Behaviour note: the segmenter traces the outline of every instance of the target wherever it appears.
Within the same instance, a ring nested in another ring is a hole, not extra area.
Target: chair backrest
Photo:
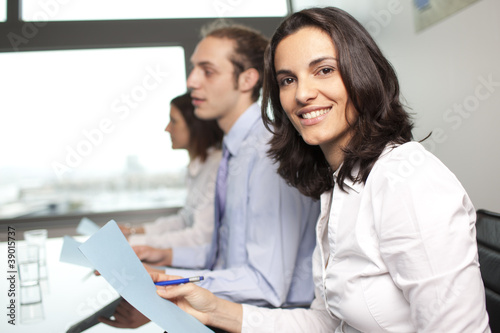
[[[476,224],[478,248],[480,267],[482,278],[485,286],[486,296],[486,306],[488,313],[490,322],[490,326],[492,333],[500,333],[500,214],[481,209],[477,211],[477,220]]]

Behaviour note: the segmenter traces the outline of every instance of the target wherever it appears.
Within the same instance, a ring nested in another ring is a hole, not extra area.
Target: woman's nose
[[[309,103],[310,101],[315,99],[317,97],[318,93],[317,88],[310,82],[306,80],[302,80],[297,82],[297,88],[295,94],[295,98],[297,102],[304,105]]]

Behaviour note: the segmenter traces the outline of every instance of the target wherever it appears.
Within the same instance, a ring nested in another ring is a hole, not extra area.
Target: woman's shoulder
[[[189,173],[190,177],[195,177],[203,172],[211,173],[213,169],[214,170],[218,169],[219,164],[222,157],[222,151],[213,147],[208,149],[206,158],[203,162],[200,157],[197,157],[190,162],[188,166]]]
[[[210,161],[220,161],[220,160],[222,157],[222,150],[218,148],[212,147],[210,147],[207,151],[207,158],[205,162]]]
[[[443,167],[445,167],[443,163],[434,155],[426,149],[420,142],[411,141],[403,144],[388,144],[383,151],[374,166],[390,168],[416,168],[428,164],[437,164]]]
[[[212,147],[207,152],[207,157],[204,162],[199,161],[203,169],[208,169],[212,170],[214,169],[218,169],[220,162],[222,158],[222,151],[221,149],[217,149]]]
[[[434,179],[447,180],[454,183],[459,183],[455,175],[434,155],[423,147],[420,143],[412,141],[400,145],[394,144],[388,144],[375,164],[369,177],[374,182],[382,186],[389,184],[392,186],[423,182],[427,183]]]
[[[386,145],[385,149],[382,152],[377,162],[399,159],[405,159],[410,157],[410,155],[413,156],[429,153],[424,147],[423,145],[418,142],[414,141],[410,141],[403,144],[390,143]]]

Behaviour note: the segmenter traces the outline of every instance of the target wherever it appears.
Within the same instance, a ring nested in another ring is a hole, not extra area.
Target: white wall
[[[417,140],[424,138],[431,130],[434,134],[423,144],[444,162],[456,175],[468,192],[476,208],[482,208],[500,212],[500,23],[500,0],[480,0],[440,22],[418,33],[413,28],[413,0],[386,0],[314,1],[295,0],[295,10],[312,5],[336,5],[350,12],[361,21],[372,34],[398,73],[403,94],[414,115],[415,125],[414,135]]]

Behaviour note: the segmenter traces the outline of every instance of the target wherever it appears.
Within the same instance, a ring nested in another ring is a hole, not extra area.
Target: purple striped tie
[[[208,256],[206,266],[207,268],[212,269],[214,268],[217,258],[219,245],[219,231],[224,213],[225,206],[226,200],[226,186],[228,171],[228,162],[230,157],[230,153],[224,144],[223,149],[223,155],[219,165],[217,176],[216,184],[215,203],[215,213],[214,228],[211,247]]]
[[[216,183],[216,198],[217,206],[216,208],[218,212],[218,220],[219,224],[224,214],[225,205],[226,201],[226,186],[228,171],[228,163],[230,156],[229,150],[224,145],[223,150],[223,154],[218,170],[217,178]]]

